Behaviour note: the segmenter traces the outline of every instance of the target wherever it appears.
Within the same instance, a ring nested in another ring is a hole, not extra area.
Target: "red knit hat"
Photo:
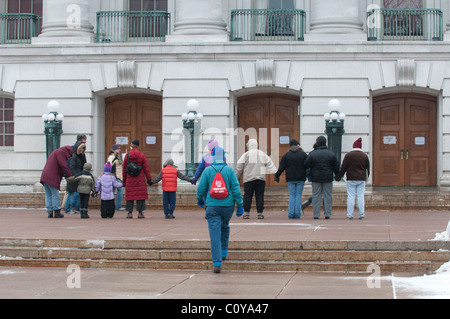
[[[362,148],[362,140],[363,139],[359,138],[353,143],[353,148]]]

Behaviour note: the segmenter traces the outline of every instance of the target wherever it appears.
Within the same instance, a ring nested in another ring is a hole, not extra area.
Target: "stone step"
[[[300,242],[270,241],[231,241],[229,253],[223,269],[241,271],[310,271],[367,272],[368,265],[377,264],[383,272],[401,271],[428,272],[434,271],[450,259],[450,251],[443,249],[449,245],[444,242],[435,241],[423,242],[374,242],[340,241],[304,241]],[[160,241],[140,240],[136,241],[122,240],[90,240],[46,239],[42,240],[30,239],[0,239],[0,266],[29,267],[66,267],[72,263],[84,268],[159,269],[211,269],[210,241]]]
[[[397,192],[366,192],[365,197],[365,205],[367,209],[402,209],[415,208],[439,210],[446,210],[450,208],[450,194],[435,192],[417,192],[413,193]],[[0,207],[42,208],[45,206],[45,193],[0,193]],[[287,210],[289,198],[287,191],[268,189],[265,193],[265,208]],[[177,192],[177,209],[197,209],[195,192]],[[149,193],[149,198],[146,203],[150,208],[157,209],[162,209],[162,194],[154,190]],[[347,205],[347,195],[343,190],[333,192],[333,207],[338,208],[345,208]],[[90,198],[89,208],[98,209],[100,206],[100,198]],[[303,194],[304,201],[311,196],[310,190],[306,190]],[[311,205],[307,210],[312,210]],[[253,200],[253,207],[255,204],[255,200]],[[63,197],[63,193],[61,193],[61,198]]]

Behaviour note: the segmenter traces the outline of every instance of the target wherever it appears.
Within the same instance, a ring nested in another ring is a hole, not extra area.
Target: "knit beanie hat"
[[[132,140],[131,146],[137,148],[135,147],[139,147],[139,140],[134,140],[133,142]]]
[[[85,163],[83,166],[83,170],[89,172],[92,170],[92,164],[90,163]]]
[[[218,146],[218,144],[217,140],[213,139],[209,141],[208,144],[208,150],[211,151],[217,146]]]
[[[113,151],[119,149],[120,149],[120,145],[118,144],[114,144],[113,146],[112,144],[112,149]]]
[[[361,149],[362,147],[362,140],[363,139],[359,138],[353,143],[353,148],[357,148]]]
[[[111,170],[111,165],[109,161],[105,164],[104,168],[104,172],[109,172],[110,174]]]

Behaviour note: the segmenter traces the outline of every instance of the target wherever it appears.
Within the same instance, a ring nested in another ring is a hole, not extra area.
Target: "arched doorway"
[[[155,177],[159,172],[162,166],[162,97],[140,94],[135,95],[123,95],[111,97],[105,100],[106,105],[105,136],[105,149],[107,155],[113,144],[119,144],[123,154],[129,151],[129,146],[132,141],[136,139],[140,140],[140,145],[139,149],[144,153],[148,161],[152,177]]]
[[[259,94],[242,97],[238,99],[238,126],[240,133],[245,135],[240,138],[238,135],[238,159],[246,150],[245,145],[250,138],[254,138],[258,140],[259,149],[265,152],[270,156],[277,167],[281,158],[289,149],[289,143],[290,139],[300,139],[300,132],[299,97],[295,96],[280,94]],[[275,183],[272,176],[267,176],[266,181],[266,186],[286,186],[285,178],[281,178],[279,184]]]
[[[437,97],[419,94],[390,94],[373,98],[373,149],[374,153],[373,162],[373,186],[435,186],[437,181]]]

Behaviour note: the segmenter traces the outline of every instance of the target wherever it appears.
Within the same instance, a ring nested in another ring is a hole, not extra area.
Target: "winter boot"
[[[258,212],[257,215],[257,219],[264,219],[264,216],[262,212]]]
[[[88,212],[87,209],[82,209],[84,208],[80,209],[80,218],[85,219],[89,218],[89,216],[87,212]]]
[[[243,217],[243,219],[249,219],[249,212],[244,212]]]
[[[138,218],[141,219],[145,218],[145,217],[142,211],[141,210],[138,214]]]
[[[54,210],[54,212],[53,217],[56,218],[64,218],[64,215],[60,213],[61,209],[57,210]]]
[[[47,212],[48,214],[48,218],[53,218],[53,211],[49,212]]]

